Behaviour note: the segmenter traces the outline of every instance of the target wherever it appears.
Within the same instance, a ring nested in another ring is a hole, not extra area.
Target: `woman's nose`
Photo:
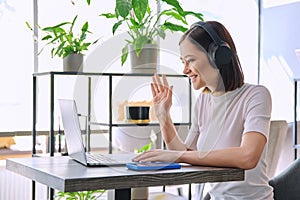
[[[190,69],[187,63],[186,65],[185,63],[183,71],[184,74],[188,74],[190,71]]]

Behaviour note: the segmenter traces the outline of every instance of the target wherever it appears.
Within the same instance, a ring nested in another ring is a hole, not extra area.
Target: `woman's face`
[[[180,49],[181,59],[184,65],[184,68],[183,73],[189,77],[193,86],[193,88],[198,90],[199,89],[206,86],[207,87],[211,89],[213,92],[217,84],[218,70],[211,65],[205,52],[198,49],[196,45],[192,43],[189,39],[186,39],[182,41],[180,45]]]

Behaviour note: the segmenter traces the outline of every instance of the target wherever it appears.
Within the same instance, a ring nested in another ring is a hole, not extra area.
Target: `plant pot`
[[[63,59],[63,71],[68,72],[82,72],[83,70],[83,54],[70,54],[64,58]]]
[[[154,44],[146,44],[138,56],[137,57],[136,52],[133,45],[129,45],[128,48],[129,54],[131,61],[131,72],[134,73],[149,73],[153,74],[157,72],[158,65],[157,67],[158,59],[158,45]]]

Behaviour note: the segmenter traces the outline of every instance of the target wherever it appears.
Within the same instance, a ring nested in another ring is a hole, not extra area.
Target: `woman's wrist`
[[[171,117],[169,113],[168,113],[164,115],[163,115],[158,118],[158,120],[161,126],[167,123],[171,123],[170,122],[172,123],[172,121]]]

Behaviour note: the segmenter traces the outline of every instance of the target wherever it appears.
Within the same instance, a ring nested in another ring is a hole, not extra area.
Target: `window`
[[[27,28],[24,21],[32,21],[32,13],[33,8],[32,1],[14,1],[2,0],[0,3],[0,24],[1,28],[0,37],[0,45],[1,43],[0,53],[1,57],[0,62],[1,69],[0,78],[0,89],[1,93],[0,104],[0,122],[1,132],[6,131],[27,130],[31,130],[32,114],[31,116],[32,102],[32,83],[31,75],[33,67],[33,40],[31,32]]]

